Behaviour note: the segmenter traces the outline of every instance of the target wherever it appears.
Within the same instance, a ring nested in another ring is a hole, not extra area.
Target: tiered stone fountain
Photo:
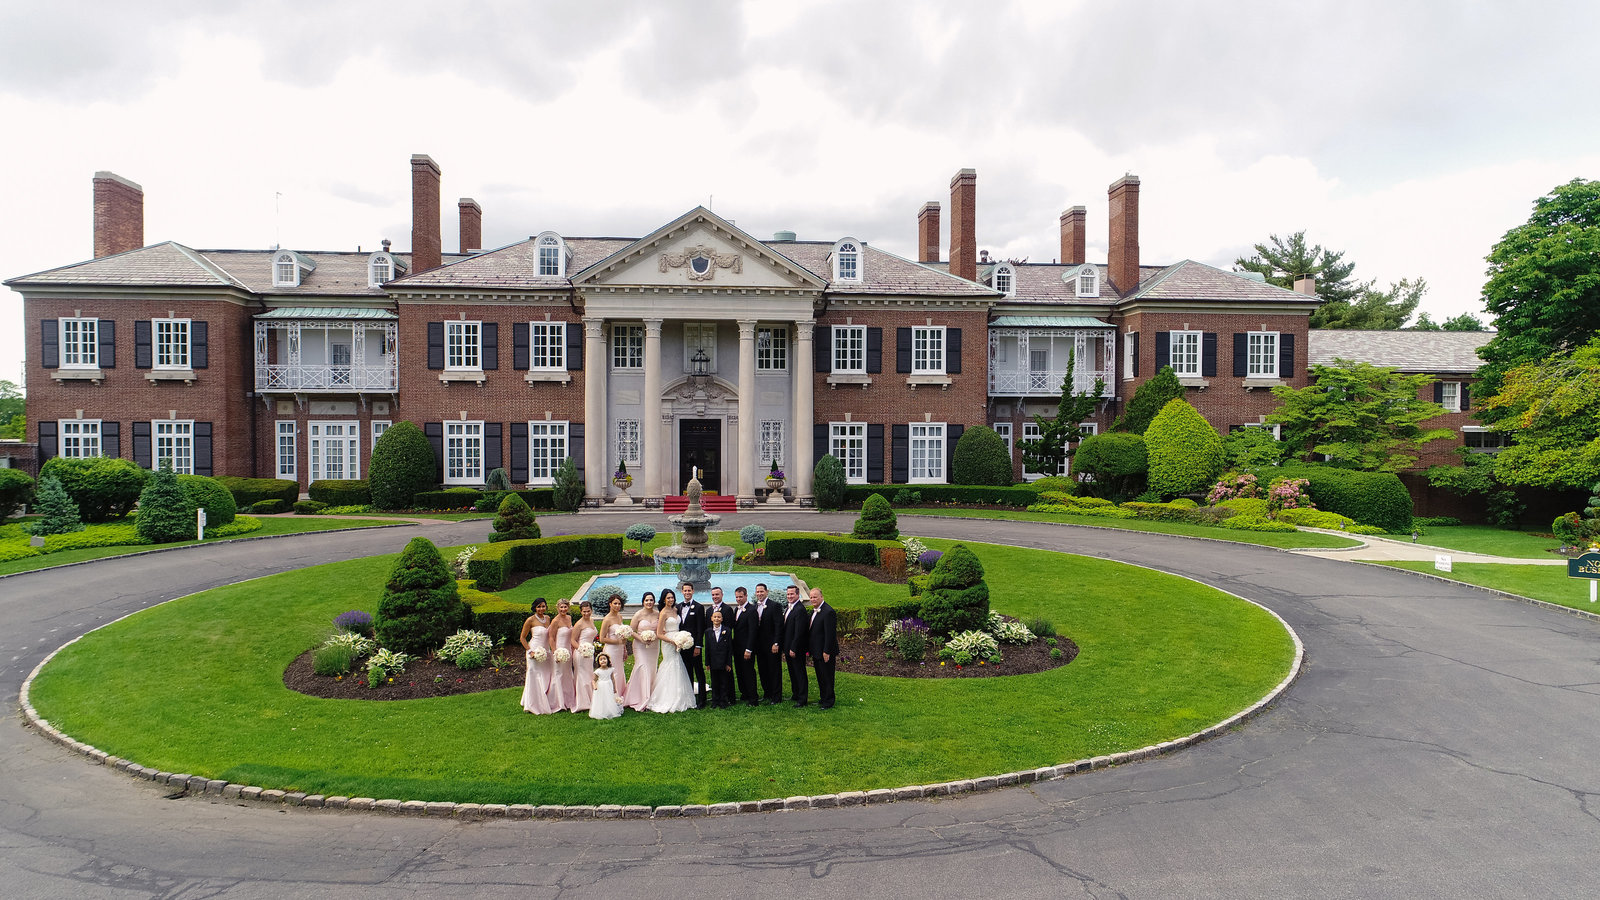
[[[676,573],[681,581],[692,585],[698,595],[709,596],[710,575],[713,571],[723,573],[732,572],[735,551],[732,547],[710,544],[706,533],[707,527],[718,523],[721,517],[703,512],[701,505],[702,487],[694,470],[686,488],[688,507],[682,515],[668,516],[668,521],[683,529],[678,543],[656,550],[654,554],[656,573]]]

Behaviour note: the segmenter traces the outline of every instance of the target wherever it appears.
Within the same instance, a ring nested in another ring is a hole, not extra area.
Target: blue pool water
[[[606,609],[609,596],[618,587],[625,596],[625,608],[636,609],[644,592],[649,591],[659,597],[662,590],[668,588],[678,592],[678,581],[670,574],[644,573],[609,573],[596,575],[584,584],[572,597],[574,605],[586,596],[591,600],[598,615]],[[724,601],[731,604],[734,599],[734,588],[743,586],[753,599],[756,583],[766,583],[771,598],[781,601],[788,586],[794,583],[804,595],[806,586],[789,572],[754,572],[714,573],[709,577],[713,587],[721,587],[724,591]],[[709,592],[703,594],[697,593],[695,598],[697,602],[710,603]]]

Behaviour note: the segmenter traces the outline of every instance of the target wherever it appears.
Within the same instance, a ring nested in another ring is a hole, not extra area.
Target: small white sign
[[[1452,557],[1447,554],[1436,554],[1434,563],[1436,570],[1447,573],[1452,571]]]

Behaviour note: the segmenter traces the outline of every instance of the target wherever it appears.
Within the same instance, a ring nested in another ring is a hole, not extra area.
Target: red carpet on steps
[[[701,504],[703,511],[710,513],[729,514],[737,512],[737,497],[732,495],[702,495]],[[663,513],[668,514],[682,514],[688,507],[688,496],[680,495],[663,497]]]

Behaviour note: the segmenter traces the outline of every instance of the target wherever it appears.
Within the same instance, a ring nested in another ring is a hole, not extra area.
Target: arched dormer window
[[[1100,292],[1099,287],[1099,276],[1098,269],[1089,263],[1080,267],[1075,275],[1076,289],[1076,297],[1098,297]]]
[[[275,287],[297,287],[300,282],[300,268],[293,252],[289,251],[282,251],[275,255],[273,266],[273,283]]]
[[[846,237],[835,244],[833,255],[833,281],[858,282],[863,281],[862,245],[858,240]]]
[[[567,248],[561,236],[550,231],[540,235],[536,240],[537,271],[540,276],[566,277]]]
[[[395,263],[393,257],[388,253],[380,251],[372,254],[369,258],[369,287],[379,287],[396,277]]]
[[[1014,297],[1016,293],[1016,275],[1014,267],[1009,263],[1000,263],[994,270],[992,281],[993,288],[1007,297]]]

